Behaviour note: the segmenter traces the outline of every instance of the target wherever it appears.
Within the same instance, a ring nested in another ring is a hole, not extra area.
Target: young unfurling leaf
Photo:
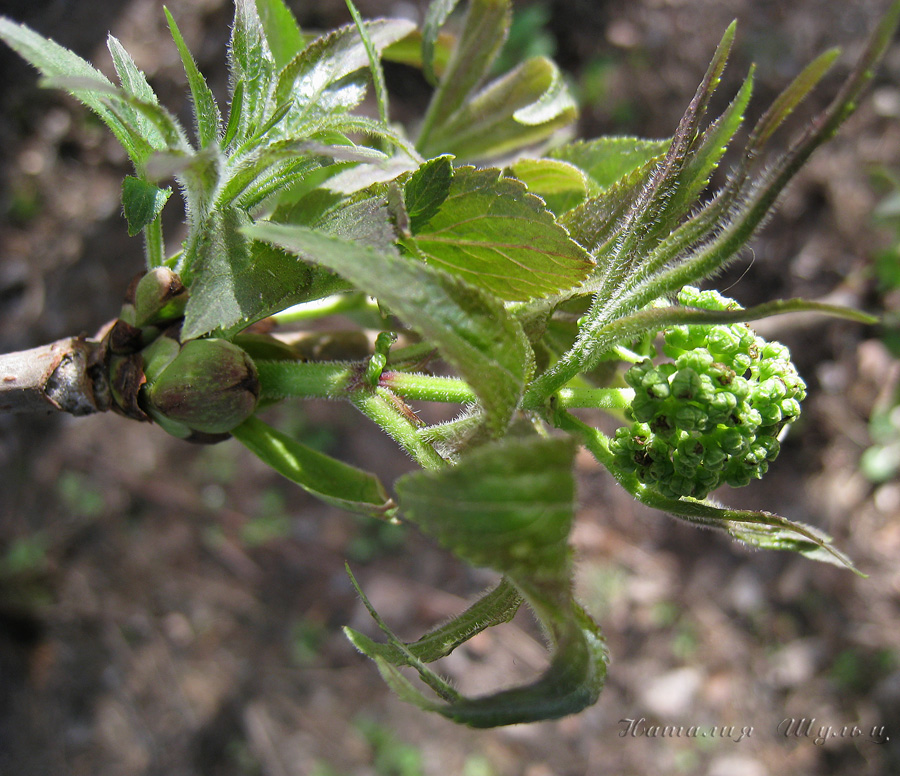
[[[532,683],[477,698],[467,698],[455,692],[419,661],[433,656],[415,644],[402,645],[389,633],[389,644],[384,647],[349,633],[356,646],[376,660],[385,679],[406,700],[473,727],[487,727],[556,718],[576,711],[596,701],[606,677],[606,648],[598,628],[571,597],[572,556],[567,542],[574,513],[574,482],[572,471],[574,448],[569,440],[532,437],[494,443],[471,452],[452,468],[406,475],[396,483],[402,511],[415,524],[468,562],[499,570],[530,605],[551,639],[552,658],[546,673]],[[421,678],[441,696],[444,702],[426,698],[396,669],[407,664],[417,669]],[[509,607],[505,597],[496,594],[484,616],[502,619]]]

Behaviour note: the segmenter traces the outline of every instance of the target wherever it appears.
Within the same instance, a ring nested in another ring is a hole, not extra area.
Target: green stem
[[[477,402],[477,396],[471,387],[464,381],[458,378],[438,377],[421,374],[392,371],[384,371],[380,379],[380,385],[389,389],[392,393],[405,399],[412,400],[464,404],[473,404]]]
[[[279,400],[289,398],[321,398],[330,399],[349,398],[354,386],[361,378],[360,365],[351,363],[339,362],[257,361],[256,365],[260,379],[262,400]]]
[[[615,465],[614,457],[609,448],[609,438],[598,430],[589,426],[574,416],[564,410],[554,413],[552,420],[555,427],[568,432],[578,437],[591,454],[621,482],[620,476],[621,472]],[[625,486],[630,492],[634,493],[631,487]]]
[[[421,439],[417,432],[417,426],[401,411],[402,403],[398,404],[399,399],[384,388],[380,387],[370,391],[362,390],[354,393],[350,398],[353,404],[365,415],[375,422],[390,436],[423,468],[435,470],[443,468],[447,464],[436,451],[431,444]]]
[[[161,218],[158,217],[145,227],[144,233],[146,257],[148,269],[152,269],[163,265],[165,257],[164,244]]]
[[[573,387],[561,389],[557,395],[557,405],[560,409],[579,408],[594,408],[604,410],[624,410],[633,402],[635,392],[631,389],[611,388],[587,388]]]

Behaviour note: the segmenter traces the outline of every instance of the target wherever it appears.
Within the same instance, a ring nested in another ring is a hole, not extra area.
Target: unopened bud
[[[156,267],[143,276],[137,284],[134,293],[135,325],[141,327],[151,324],[172,321],[182,317],[187,301],[188,293],[179,276],[168,267]]]
[[[256,368],[249,356],[239,347],[223,339],[202,339],[188,341],[155,379],[148,378],[146,397],[149,412],[155,417],[159,415],[183,425],[194,431],[206,434],[220,434],[227,433],[248,418],[255,410],[259,394],[259,381]]]

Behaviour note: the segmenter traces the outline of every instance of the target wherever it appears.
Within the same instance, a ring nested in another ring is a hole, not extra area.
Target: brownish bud
[[[156,267],[143,276],[137,284],[134,291],[135,324],[140,327],[175,320],[183,316],[188,296],[188,291],[177,274],[167,267]]]

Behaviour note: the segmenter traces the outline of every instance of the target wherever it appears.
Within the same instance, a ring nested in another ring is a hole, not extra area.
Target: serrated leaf
[[[257,9],[265,34],[267,41],[275,62],[276,68],[280,69],[293,59],[305,46],[304,37],[293,14],[283,0],[256,0]]]
[[[107,41],[107,47],[112,57],[114,65],[124,91],[140,100],[151,103],[158,103],[158,98],[148,83],[144,74],[139,70],[131,57],[118,39],[109,34]]]
[[[440,131],[448,118],[460,108],[469,96],[483,81],[500,51],[508,33],[511,17],[511,6],[509,0],[471,0],[462,32],[438,87],[429,105],[416,146],[424,156],[435,155],[446,152],[448,148],[440,147],[431,155],[423,149],[434,147],[431,136],[432,131]],[[443,7],[435,10],[435,22],[443,13]]]
[[[499,155],[544,140],[557,130],[571,123],[577,116],[577,108],[556,65],[547,58],[537,57],[525,61],[505,76],[489,84],[480,92],[466,101],[458,110],[431,131],[426,141],[419,140],[417,148],[425,156],[446,152],[467,159],[481,159]]]
[[[628,173],[602,192],[586,200],[575,208],[559,217],[560,222],[569,232],[571,237],[598,259],[601,270],[606,266],[606,255],[602,247],[606,245],[614,246],[616,237],[621,231],[625,217],[656,168],[662,160],[662,155],[648,159],[643,165]]]
[[[518,403],[530,364],[530,349],[518,324],[512,320],[499,301],[436,270],[388,251],[379,251],[357,243],[339,239],[299,226],[260,223],[248,230],[250,235],[286,249],[336,272],[361,290],[375,297],[437,347],[473,388],[487,412],[489,426],[494,433],[501,433],[506,427]]]
[[[671,140],[649,140],[632,137],[599,137],[589,141],[578,141],[560,146],[550,150],[547,157],[567,162],[584,171],[589,177],[593,196],[606,189],[666,152]]]
[[[315,497],[333,506],[349,511],[388,520],[396,511],[396,507],[375,475],[347,464],[306,446],[282,433],[255,417],[251,417],[231,432],[234,437],[249,449],[265,463]]]
[[[122,198],[124,213],[127,220],[129,236],[135,236],[145,227],[156,219],[159,215],[172,192],[171,187],[161,188],[151,183],[132,176],[126,176],[123,181],[122,192]]]
[[[583,249],[571,239],[540,200],[527,192],[521,182],[503,176],[497,169],[477,170],[471,166],[455,170],[449,194],[437,212],[414,238],[415,249],[432,265],[462,278],[467,282],[506,300],[526,300],[554,294],[578,284],[591,272],[593,264]]]
[[[192,97],[196,130],[201,148],[215,142],[220,134],[222,120],[218,105],[205,79],[199,70],[194,59],[183,38],[174,18],[166,7],[164,8],[169,28],[182,62],[189,85]]]
[[[553,159],[525,159],[516,160],[509,168],[513,175],[525,184],[529,192],[541,197],[551,211],[558,215],[574,208],[584,200],[588,192],[588,185],[585,173],[577,167],[569,163]]]
[[[446,155],[428,161],[415,171],[404,186],[404,202],[410,223],[410,229],[414,232],[419,231],[438,210],[449,194],[453,175],[452,156]]]

